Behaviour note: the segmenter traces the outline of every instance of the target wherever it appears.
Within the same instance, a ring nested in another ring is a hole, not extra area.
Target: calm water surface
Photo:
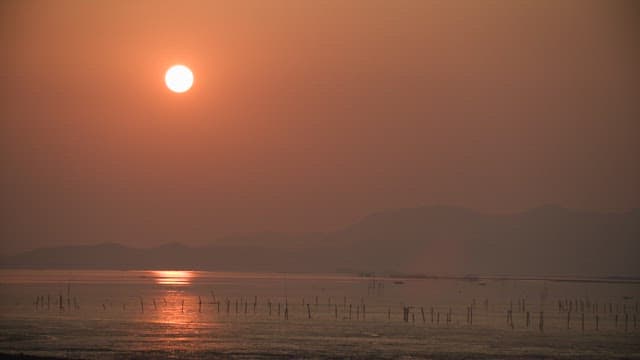
[[[476,279],[377,279],[335,274],[287,274],[184,271],[110,271],[0,270],[0,353],[18,353],[77,358],[197,358],[227,357],[248,358],[275,357],[332,357],[393,358],[406,356],[435,358],[502,357],[533,358],[545,357],[584,358],[640,358],[640,331],[637,325],[640,284],[573,281]],[[540,332],[541,311],[544,327]],[[403,307],[410,307],[405,318]]]

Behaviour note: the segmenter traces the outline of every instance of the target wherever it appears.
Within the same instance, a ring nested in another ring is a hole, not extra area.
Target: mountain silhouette
[[[341,271],[443,275],[481,274],[488,275],[569,275],[592,276],[640,276],[640,210],[621,212],[597,212],[567,209],[556,206],[545,206],[514,214],[486,214],[462,208],[443,206],[425,206],[374,213],[349,226],[334,232],[290,234],[284,233],[261,233],[232,236],[218,239],[205,246],[194,247],[175,242],[149,248],[135,248],[115,243],[106,243],[89,246],[69,246],[37,249],[1,259],[0,265],[5,268],[167,269],[194,269],[248,271],[326,272]]]

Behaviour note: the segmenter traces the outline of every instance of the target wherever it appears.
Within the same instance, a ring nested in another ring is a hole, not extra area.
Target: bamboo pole
[[[623,314],[625,315],[625,333],[628,332],[628,322],[629,318],[627,313]]]

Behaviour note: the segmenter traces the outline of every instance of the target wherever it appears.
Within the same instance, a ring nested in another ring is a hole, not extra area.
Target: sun
[[[182,65],[175,65],[170,67],[167,71],[165,75],[165,82],[168,89],[174,92],[179,93],[183,93],[187,91],[191,88],[193,84],[194,78],[192,71],[186,66]]]

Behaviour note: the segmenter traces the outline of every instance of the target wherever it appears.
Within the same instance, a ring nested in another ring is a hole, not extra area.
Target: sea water
[[[409,357],[447,358],[546,357],[590,358],[640,357],[640,337],[638,305],[640,284],[635,281],[563,278],[393,278],[336,274],[246,273],[189,271],[0,270],[0,353],[77,358],[119,359],[124,358],[263,358],[283,357],[386,358]]]

